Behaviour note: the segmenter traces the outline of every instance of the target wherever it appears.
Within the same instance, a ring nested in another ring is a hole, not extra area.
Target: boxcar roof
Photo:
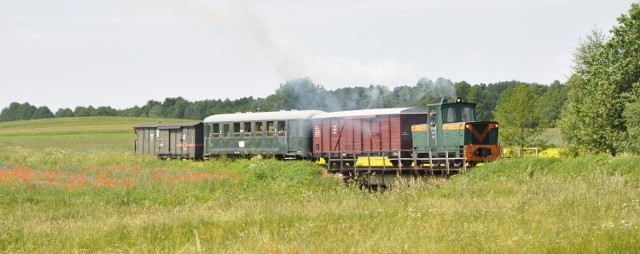
[[[342,111],[320,114],[316,115],[311,118],[315,119],[331,118],[350,117],[374,117],[380,115],[389,115],[412,114],[427,114],[428,112],[426,108],[415,108],[394,108],[372,109],[356,110],[346,111]]]
[[[204,119],[204,122],[231,122],[254,121],[284,120],[308,119],[315,115],[325,113],[324,111],[314,110],[301,110],[297,111],[293,110],[294,111],[285,111],[263,112],[256,112],[228,114],[222,114],[212,115]]]

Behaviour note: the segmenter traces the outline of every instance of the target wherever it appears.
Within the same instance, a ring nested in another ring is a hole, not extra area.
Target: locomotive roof
[[[380,115],[387,115],[410,114],[428,114],[427,108],[420,108],[410,107],[408,108],[392,108],[372,109],[356,110],[346,111],[342,111],[320,114],[316,115],[311,118],[316,119],[329,118],[346,117],[365,117],[367,116],[372,117]]]
[[[212,115],[204,119],[204,122],[230,122],[253,121],[285,120],[304,119],[308,119],[315,115],[325,113],[324,111],[314,110],[293,110],[291,111],[258,112],[241,113],[229,114],[222,114]]]

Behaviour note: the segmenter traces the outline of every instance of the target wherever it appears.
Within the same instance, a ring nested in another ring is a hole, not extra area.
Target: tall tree
[[[544,143],[539,137],[543,130],[544,130],[540,124],[540,117],[539,112],[535,109],[539,98],[534,92],[534,87],[526,84],[519,84],[512,88],[507,89],[501,96],[496,108],[495,117],[500,125],[500,133],[501,143],[508,146],[517,146],[521,148],[528,146],[537,146]]]
[[[48,107],[44,106],[40,106],[42,107],[38,107],[32,116],[31,120],[32,119],[39,119],[50,118],[54,118],[55,116]]]
[[[568,83],[569,89],[567,105],[563,114],[562,132],[565,139],[571,146],[586,149],[593,152],[601,152],[608,153],[614,156],[625,149],[628,138],[638,138],[629,136],[627,132],[628,124],[634,120],[628,118],[632,115],[624,115],[625,109],[637,95],[640,88],[640,36],[640,4],[634,3],[628,13],[621,15],[618,19],[619,25],[611,29],[612,37],[608,40],[605,35],[598,31],[594,31],[580,43],[574,54],[574,74]]]
[[[60,108],[56,111],[55,116],[58,118],[70,117],[74,117],[74,115],[73,110],[72,110],[69,108]]]
[[[563,84],[556,80],[548,87],[547,91],[543,94],[538,103],[537,108],[540,110],[541,122],[544,126],[549,127],[556,127],[556,120],[559,119],[561,111],[567,99],[567,87]]]

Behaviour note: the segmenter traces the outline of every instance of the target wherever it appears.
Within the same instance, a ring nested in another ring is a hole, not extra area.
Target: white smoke
[[[282,36],[278,36],[273,32],[265,19],[255,12],[243,0],[189,0],[185,1],[177,0],[168,0],[174,7],[185,12],[185,15],[196,18],[200,21],[204,21],[209,26],[213,29],[219,29],[228,33],[241,46],[251,50],[256,50],[265,56],[273,65],[282,80],[289,80],[294,78],[307,76],[306,69],[304,61],[299,57],[300,53],[295,50]]]
[[[422,74],[414,66],[391,60],[379,61],[367,61],[359,60],[324,52],[313,52],[301,49],[287,40],[286,36],[280,35],[272,31],[267,20],[249,6],[244,0],[189,0],[185,1],[173,0],[167,0],[177,7],[187,11],[187,15],[194,15],[216,27],[220,27],[233,35],[237,41],[260,52],[272,63],[282,82],[301,77],[310,77],[319,83],[336,87],[343,85],[362,85],[377,84],[392,85],[409,84]]]

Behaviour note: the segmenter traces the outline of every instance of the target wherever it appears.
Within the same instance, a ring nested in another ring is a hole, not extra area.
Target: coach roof
[[[314,110],[293,110],[291,111],[258,112],[241,113],[229,114],[222,114],[212,115],[204,119],[204,122],[232,122],[255,121],[285,120],[308,119],[315,115],[325,113],[324,111]]]
[[[388,115],[411,114],[427,114],[428,112],[426,108],[394,108],[372,109],[357,110],[345,111],[341,111],[321,114],[315,115],[311,118],[316,119],[329,118],[352,117],[374,117],[380,115]]]

